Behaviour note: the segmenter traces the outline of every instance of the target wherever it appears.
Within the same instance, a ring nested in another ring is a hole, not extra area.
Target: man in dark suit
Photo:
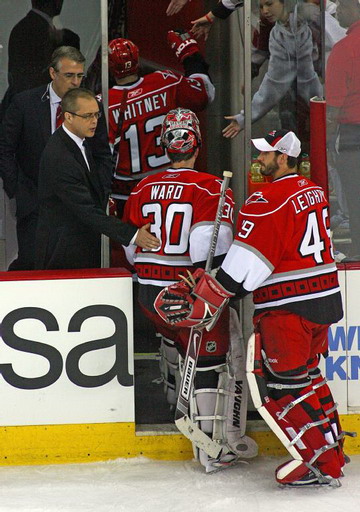
[[[53,18],[60,14],[64,0],[32,0],[32,9],[13,28],[10,34],[8,46],[8,77],[9,87],[3,100],[2,111],[4,112],[14,94],[32,88],[48,83],[48,66],[53,52],[57,47],[66,45],[80,49],[80,40],[77,34],[68,29],[57,29],[53,23]]]
[[[87,139],[94,136],[101,111],[93,93],[86,89],[74,89],[67,92],[62,100],[64,123],[50,138],[46,146],[41,159],[38,185],[40,206],[36,239],[36,269],[93,268],[100,267],[101,259],[101,234],[105,234],[117,242],[126,245],[133,243],[145,249],[157,249],[160,241],[149,233],[150,223],[138,229],[133,225],[124,223],[113,216],[108,216],[105,212],[108,196],[104,191]]]
[[[84,66],[85,58],[76,48],[64,46],[56,49],[53,54],[49,69],[51,83],[15,95],[7,111],[0,130],[0,174],[3,179],[4,189],[10,198],[15,196],[16,202],[18,257],[10,266],[8,270],[32,270],[34,266],[35,235],[38,211],[37,192],[37,184],[41,154],[50,136],[56,129],[59,119],[58,113],[61,100],[68,90],[80,87],[84,74]],[[95,135],[91,141],[93,157],[99,169],[99,179],[102,183],[104,195],[108,193],[111,187],[112,171],[111,155],[108,142],[106,124],[103,116],[97,126]]]

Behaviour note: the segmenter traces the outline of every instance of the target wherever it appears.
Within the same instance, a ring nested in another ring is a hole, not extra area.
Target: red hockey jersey
[[[173,108],[180,107],[188,108],[196,112],[204,109],[214,96],[214,88],[208,76],[203,74],[193,75],[188,78],[168,70],[166,71],[157,71],[141,78],[135,83],[129,86],[115,86],[109,90],[109,139],[118,154],[116,166],[115,178],[119,180],[138,180],[153,172],[166,168],[169,162],[164,150],[160,145],[161,126],[166,113]],[[120,132],[118,128],[120,112],[120,107],[123,102],[123,120]]]
[[[342,317],[341,299],[330,234],[328,204],[323,189],[298,174],[291,174],[277,179],[259,191],[251,195],[239,212],[235,240],[222,265],[217,277],[225,287],[241,296],[252,290],[256,314],[272,309],[285,309],[301,315],[312,321],[323,324],[335,322]]]
[[[150,251],[134,246],[124,247],[129,262],[133,264],[137,272],[139,283],[164,287],[179,280],[179,273],[186,275],[186,269],[192,270],[194,264],[206,261],[210,246],[210,242],[220,194],[221,180],[212,175],[195,171],[191,169],[170,169],[145,178],[136,186],[126,203],[123,219],[140,227],[151,221],[151,232],[161,240],[161,245],[158,250]],[[232,224],[234,202],[230,188],[227,193],[215,256],[225,255],[231,245],[233,237]]]

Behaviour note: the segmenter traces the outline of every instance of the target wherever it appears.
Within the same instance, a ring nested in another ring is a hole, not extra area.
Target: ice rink
[[[286,459],[271,457],[260,457],[247,464],[242,464],[211,475],[205,475],[196,461],[174,462],[161,462],[144,459],[119,459],[115,461],[99,463],[44,466],[0,467],[0,512],[24,511],[39,512],[66,511],[70,512],[100,512],[104,511],[131,512],[279,512],[297,512],[343,510],[354,512],[360,511],[360,455],[352,456],[352,463],[346,466],[346,477],[341,479],[342,488],[305,488],[299,489],[279,488],[273,478],[274,468]]]

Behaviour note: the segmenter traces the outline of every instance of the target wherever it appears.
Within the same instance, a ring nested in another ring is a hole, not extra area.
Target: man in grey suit
[[[56,49],[53,53],[49,69],[49,73],[52,80],[49,84],[28,90],[15,95],[7,111],[0,129],[0,175],[3,179],[4,189],[10,198],[15,197],[16,203],[18,258],[10,264],[9,270],[30,270],[34,268],[35,235],[38,211],[37,192],[37,184],[41,154],[50,136],[55,130],[57,126],[57,113],[62,98],[68,90],[80,87],[84,74],[84,68],[85,58],[78,49],[68,46],[63,46]],[[98,123],[94,137],[91,141],[93,157],[98,167],[100,180],[102,184],[104,194],[108,193],[111,187],[112,171],[111,155],[109,147],[105,119],[101,118]]]
[[[104,192],[103,186],[87,140],[95,135],[98,120],[102,115],[93,92],[86,89],[74,89],[67,92],[62,99],[62,107],[64,118],[63,124],[50,138],[46,146],[41,159],[38,187],[40,205],[36,241],[36,269],[94,268],[100,267],[101,257],[101,233],[121,244],[128,245],[132,243],[147,249],[156,249],[159,245],[159,240],[149,233],[150,224],[137,228],[105,213],[108,196]]]

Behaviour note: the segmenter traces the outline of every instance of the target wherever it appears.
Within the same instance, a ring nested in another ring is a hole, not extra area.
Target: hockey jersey
[[[277,179],[249,197],[239,213],[235,239],[217,275],[217,279],[229,290],[241,297],[252,291],[256,315],[272,309],[283,309],[291,311],[317,323],[325,324],[337,321],[342,317],[342,307],[336,267],[333,256],[333,251],[330,235],[328,203],[323,189],[298,174],[290,174]]]
[[[214,97],[214,87],[206,74],[194,74],[188,77],[166,70],[148,74],[129,86],[115,86],[109,90],[109,139],[118,154],[115,173],[115,180],[139,180],[147,175],[168,167],[169,159],[160,144],[160,136],[163,119],[169,110],[178,107],[188,108],[196,112],[203,110]],[[123,116],[119,113],[122,104]],[[123,121],[119,131],[119,120]]]
[[[212,175],[195,171],[191,169],[170,169],[145,178],[133,190],[125,206],[123,221],[130,222],[139,227],[151,222],[151,232],[162,241],[158,250],[148,251],[133,245],[124,248],[129,262],[134,265],[140,284],[162,287],[172,284],[179,280],[178,274],[186,275],[186,269],[193,270],[193,267],[206,261],[209,249],[221,188],[221,180]],[[216,248],[215,257],[224,256],[231,245],[233,237],[232,224],[234,203],[231,190],[228,189]]]

